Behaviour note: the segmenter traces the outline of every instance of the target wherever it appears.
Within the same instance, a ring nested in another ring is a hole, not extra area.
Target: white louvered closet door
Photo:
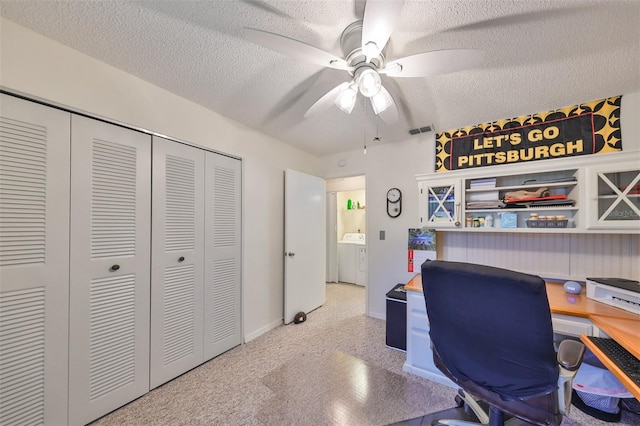
[[[204,254],[204,172],[205,156],[202,150],[154,136],[153,141],[152,273],[151,306],[151,389],[156,387],[203,362],[203,266]]]
[[[9,96],[0,93],[0,425],[27,424],[67,424],[68,299],[69,279],[68,271],[69,227],[69,114],[64,112]]]
[[[149,387],[150,269],[151,136],[80,116],[73,115],[72,122],[71,244],[69,390],[69,424],[85,424],[123,405],[147,392]]]
[[[205,263],[204,290],[204,353],[205,361],[241,344],[241,165],[242,161],[206,151]]]

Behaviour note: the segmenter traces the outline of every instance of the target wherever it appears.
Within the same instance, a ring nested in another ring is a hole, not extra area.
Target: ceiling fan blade
[[[249,41],[267,48],[293,57],[307,62],[327,67],[348,71],[352,70],[344,59],[302,42],[292,39],[288,37],[252,28],[243,28],[243,34],[244,38]]]
[[[389,38],[395,27],[401,12],[405,0],[367,0],[365,8],[362,31],[362,47],[364,52],[369,51],[364,47],[370,42],[374,42],[377,48],[377,52],[372,57],[380,53],[388,42]]]
[[[379,71],[381,74],[385,74],[392,77],[424,77],[450,73],[462,70],[473,68],[480,65],[485,55],[485,51],[474,49],[449,49],[435,51],[425,52],[402,58],[392,61],[386,64],[385,68]]]
[[[391,95],[383,85],[380,90],[385,92],[393,100],[390,106],[378,114],[378,115],[386,124],[391,125],[395,124],[398,120],[398,110],[395,101]]]
[[[316,115],[328,109],[333,106],[336,98],[341,91],[349,86],[350,82],[344,82],[335,87],[328,92],[316,101],[304,114],[304,118],[308,118]]]

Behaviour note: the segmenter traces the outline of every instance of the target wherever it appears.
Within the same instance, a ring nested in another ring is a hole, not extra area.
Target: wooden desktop
[[[555,315],[563,315],[580,318],[587,320],[593,324],[592,336],[608,337],[612,338],[640,360],[640,316],[612,306],[587,298],[585,291],[578,295],[565,293],[562,283],[546,282],[547,292],[551,313]],[[588,339],[585,334],[581,334],[580,339],[587,346],[636,398],[640,400],[640,387],[618,368],[613,362]],[[405,287],[406,291],[422,292],[421,274],[417,274]]]
[[[586,296],[585,291],[578,295],[572,295],[565,292],[561,283],[553,283],[547,282],[547,294],[552,314],[561,314],[585,318],[592,322],[596,329],[593,334],[595,336],[610,337],[640,360],[640,316],[624,310],[590,299]],[[600,350],[583,334],[579,338],[586,345],[635,397],[640,400],[640,387],[625,374]]]

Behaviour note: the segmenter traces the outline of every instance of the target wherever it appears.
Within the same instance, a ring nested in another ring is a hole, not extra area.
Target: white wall
[[[0,85],[9,90],[17,91],[115,121],[142,128],[203,147],[243,158],[243,213],[244,217],[243,318],[245,336],[249,339],[281,323],[283,312],[283,207],[284,169],[291,168],[310,174],[319,175],[319,159],[266,136],[131,75],[64,46],[4,19],[0,23],[1,48],[0,59]]]
[[[326,192],[335,192],[357,190],[362,189],[363,191],[366,187],[366,180],[364,175],[360,176],[356,176],[344,178],[330,179],[326,180]]]
[[[330,178],[366,174],[368,270],[368,312],[371,317],[385,318],[385,294],[394,284],[408,281],[414,274],[407,272],[407,230],[411,227],[419,227],[418,200],[416,174],[433,173],[435,153],[435,133],[412,136],[407,136],[407,140],[368,147],[366,155],[360,150],[325,157],[325,177]],[[447,244],[464,246],[466,255],[472,260],[487,259],[487,253],[497,250],[502,253],[517,250],[511,242],[514,237],[510,234],[495,234],[490,238],[473,238],[472,234],[452,233],[438,233],[439,237],[443,239],[445,256],[450,252],[446,248]],[[640,91],[623,95],[621,109],[621,123],[623,151],[640,151]],[[608,235],[589,235],[590,249],[575,248],[573,261],[577,265],[589,263],[591,259],[598,257],[597,251],[606,251],[612,244]],[[386,213],[386,190],[397,186],[403,193],[402,215],[396,219],[389,218]],[[640,235],[615,237],[617,245],[630,244],[636,254]],[[561,278],[566,273],[560,264],[556,271],[551,266],[546,272],[547,277],[556,274]],[[378,234],[382,230],[386,231],[386,239],[381,241]],[[576,99],[576,103],[589,101],[595,99]],[[549,105],[549,109],[559,108],[565,105]],[[610,93],[602,96],[614,96],[620,93]],[[579,165],[581,160],[578,156],[574,161]],[[599,269],[599,274],[605,274],[605,270]],[[577,235],[571,240],[580,240]],[[440,173],[445,178],[447,173]]]

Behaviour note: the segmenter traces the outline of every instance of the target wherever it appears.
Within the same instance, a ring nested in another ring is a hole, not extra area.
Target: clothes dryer
[[[365,285],[366,281],[366,259],[365,234],[359,233],[345,233],[342,240],[338,241],[338,279],[340,282],[351,283],[361,285]]]

